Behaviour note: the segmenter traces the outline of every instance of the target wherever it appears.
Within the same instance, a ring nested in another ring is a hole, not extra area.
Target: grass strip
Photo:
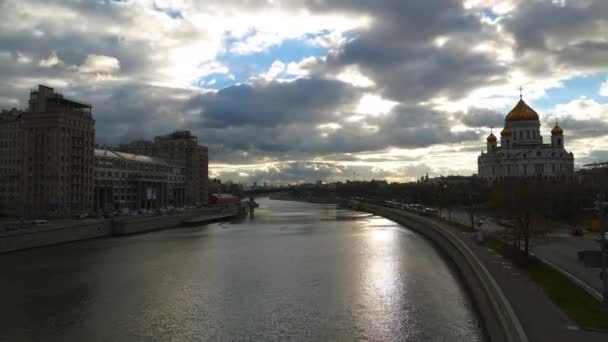
[[[581,328],[586,328],[608,330],[608,313],[602,312],[600,308],[600,303],[579,286],[560,273],[543,263],[537,263],[531,266],[524,266],[514,263],[519,269],[526,273],[531,280],[535,283]],[[505,251],[506,244],[503,240],[493,237],[486,240],[486,245],[507,258],[511,259]]]

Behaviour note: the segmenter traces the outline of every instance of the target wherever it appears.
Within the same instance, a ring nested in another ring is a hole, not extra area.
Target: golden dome
[[[487,142],[496,142],[497,140],[496,136],[492,133],[490,133],[490,134],[487,138]]]
[[[551,134],[554,135],[559,135],[563,134],[563,129],[556,124],[556,126],[551,130]]]
[[[534,120],[538,121],[539,117],[537,113],[524,102],[522,98],[512,110],[506,115],[505,121],[515,121]]]
[[[509,128],[505,128],[500,132],[501,136],[510,136],[512,133],[510,129]]]

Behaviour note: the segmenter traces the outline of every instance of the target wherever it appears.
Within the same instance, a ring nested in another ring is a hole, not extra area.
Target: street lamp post
[[[606,233],[605,210],[608,202],[605,202],[605,196],[602,192],[598,195],[597,206],[599,218],[600,232],[601,264],[601,276],[603,284],[603,298],[601,306],[603,311],[608,312],[608,273],[606,272],[607,262],[607,254],[608,252],[606,246]]]

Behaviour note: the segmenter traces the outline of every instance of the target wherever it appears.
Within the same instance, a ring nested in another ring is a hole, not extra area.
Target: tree
[[[543,236],[548,232],[549,228],[546,224],[546,219],[547,215],[551,210],[550,192],[546,191],[549,184],[541,183],[528,183],[519,181],[517,182],[505,182],[495,185],[492,189],[490,195],[490,200],[493,210],[501,216],[510,219],[511,225],[509,225],[505,231],[508,239],[511,240],[513,246],[516,251],[523,251],[524,255],[527,259],[532,246],[537,239]]]

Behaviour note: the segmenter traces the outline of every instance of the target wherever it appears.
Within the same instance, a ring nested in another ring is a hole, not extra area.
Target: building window
[[[526,132],[527,139],[530,139],[530,132],[528,129]]]
[[[561,146],[562,143],[561,138],[558,138],[557,141],[557,145],[560,146]]]

